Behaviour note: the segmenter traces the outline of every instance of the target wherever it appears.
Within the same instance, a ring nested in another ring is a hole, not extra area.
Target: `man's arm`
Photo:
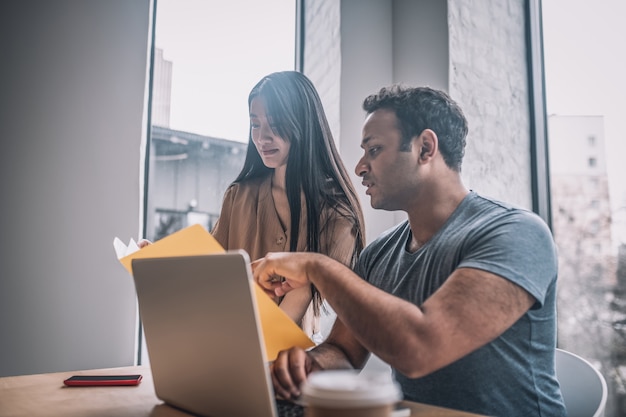
[[[361,345],[349,329],[343,323],[339,317],[337,317],[330,333],[325,342],[310,351],[310,354],[321,369],[359,369],[364,366],[370,354],[370,352]]]
[[[385,292],[364,281],[346,267],[322,255],[310,253],[270,254],[254,266],[255,279],[266,288],[274,288],[278,293],[313,282],[358,343],[407,376],[415,378],[429,374],[465,356],[499,336],[518,320],[536,301],[527,291],[499,276],[478,269],[462,268],[455,270],[445,283],[420,307]],[[285,276],[287,280],[285,284],[272,283],[270,277],[274,274]]]
[[[338,318],[335,323],[328,338],[321,344],[307,352],[300,348],[295,347],[285,351],[281,351],[271,367],[271,374],[276,395],[280,398],[295,399],[300,396],[300,387],[309,373],[317,370],[330,369],[346,369],[363,368],[370,353],[357,341]]]

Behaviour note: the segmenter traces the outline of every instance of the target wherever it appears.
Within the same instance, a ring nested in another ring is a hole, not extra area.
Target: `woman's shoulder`
[[[353,226],[359,222],[360,214],[358,211],[360,207],[353,207],[345,193],[335,184],[329,180],[326,185],[325,196],[323,199],[320,215],[321,215],[321,224],[326,227],[343,224]]]
[[[332,202],[329,201],[325,202],[321,211],[321,218],[324,223],[340,221],[347,221],[354,222],[358,216],[352,208],[346,203],[340,200],[336,200]]]
[[[226,195],[237,196],[248,195],[252,194],[257,195],[267,186],[271,185],[271,176],[261,176],[237,182],[234,182],[230,184],[225,193]]]

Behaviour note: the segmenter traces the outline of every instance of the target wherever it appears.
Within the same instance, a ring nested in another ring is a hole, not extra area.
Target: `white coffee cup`
[[[357,371],[347,370],[329,370],[315,372],[309,375],[302,387],[302,400],[305,405],[305,417],[390,417],[395,403],[401,399],[401,392],[398,384],[394,381],[389,373],[370,372],[361,374]]]

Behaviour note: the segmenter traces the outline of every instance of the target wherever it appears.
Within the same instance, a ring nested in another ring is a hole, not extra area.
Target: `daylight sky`
[[[156,46],[164,50],[164,58],[173,62],[173,68],[170,127],[195,133],[240,141],[247,142],[249,120],[247,102],[248,92],[263,76],[275,71],[294,69],[295,33],[295,0],[265,0],[261,1],[239,0],[220,1],[196,0],[157,0]]]
[[[626,0],[543,0],[544,57],[545,63],[547,104],[548,114],[569,115],[604,115],[607,165],[614,220],[622,222],[616,232],[620,235],[619,239],[626,243],[626,223],[622,223],[626,213],[626,23]],[[619,216],[615,216],[619,208]]]

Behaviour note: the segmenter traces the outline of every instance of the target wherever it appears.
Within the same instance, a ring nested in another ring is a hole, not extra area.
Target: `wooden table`
[[[18,376],[0,378],[0,417],[147,417],[188,417],[190,415],[166,405],[156,397],[149,366],[132,366],[126,367]],[[62,381],[72,375],[82,375],[94,374],[102,375],[125,374],[143,374],[143,379],[139,386],[123,387],[65,387]],[[402,403],[411,408],[411,417],[469,417],[478,415],[406,401]]]

